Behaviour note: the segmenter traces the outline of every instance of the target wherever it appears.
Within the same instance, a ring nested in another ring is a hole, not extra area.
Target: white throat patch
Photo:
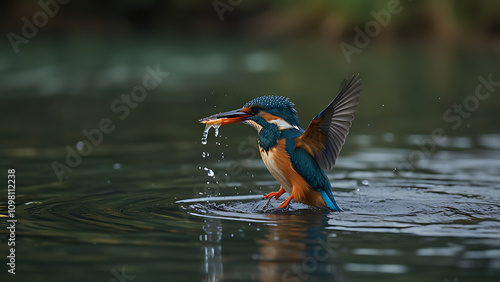
[[[271,120],[267,122],[275,124],[277,125],[279,130],[296,129],[298,130],[299,128],[290,124],[284,120],[282,119],[273,119],[275,120]]]
[[[290,124],[284,120],[282,119],[274,119],[267,122],[277,125],[279,131],[290,129],[295,129],[299,130],[299,128]],[[242,122],[253,127],[254,127],[259,133],[262,128],[262,126],[252,120],[246,120]]]

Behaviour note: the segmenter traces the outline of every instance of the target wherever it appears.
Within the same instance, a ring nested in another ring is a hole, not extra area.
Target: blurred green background
[[[364,84],[364,90],[353,130],[354,134],[413,133],[430,134],[435,127],[443,127],[448,135],[469,135],[498,132],[497,111],[500,101],[496,92],[476,109],[457,131],[443,120],[443,113],[454,105],[463,103],[464,98],[474,94],[478,76],[486,77],[490,74],[498,82],[498,67],[500,63],[500,3],[496,1],[465,1],[395,1],[400,12],[391,16],[390,20],[359,53],[352,54],[349,64],[340,47],[342,42],[355,46],[356,27],[364,30],[367,23],[374,20],[373,12],[387,11],[390,1],[138,1],[84,2],[70,1],[66,4],[59,4],[57,13],[26,43],[19,44],[17,55],[9,39],[8,33],[22,35],[23,17],[33,23],[33,16],[43,8],[35,1],[4,1],[0,19],[3,37],[0,56],[0,109],[4,117],[1,121],[1,148],[62,148],[82,139],[81,130],[95,128],[102,117],[117,118],[110,110],[111,102],[141,83],[146,66],[158,66],[171,75],[119,124],[113,133],[105,136],[104,145],[139,142],[192,143],[193,137],[201,133],[201,126],[196,124],[197,119],[216,112],[238,107],[251,98],[267,94],[276,94],[290,97],[297,106],[302,127],[332,99],[341,80],[353,73],[361,73]],[[241,134],[241,127],[227,129]]]

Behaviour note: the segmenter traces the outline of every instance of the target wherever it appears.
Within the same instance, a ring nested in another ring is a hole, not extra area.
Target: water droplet
[[[215,136],[216,138],[219,134],[219,129],[221,125],[219,124],[220,125],[215,125],[213,126],[215,130]]]
[[[107,180],[107,183],[110,184],[111,182],[111,180]]]
[[[369,127],[370,127],[370,124],[366,125]]]
[[[215,129],[215,136],[217,137],[219,133],[219,129],[221,125],[219,124],[215,124],[209,125],[207,124],[204,130],[202,137],[202,141],[201,141],[203,145],[207,144],[207,140],[210,129],[213,128]]]
[[[369,185],[369,181],[367,180],[362,180],[361,184],[365,186],[368,186]]]
[[[214,172],[210,169],[206,167],[205,166],[204,170],[207,171],[207,175],[211,177],[213,177],[214,176]]]
[[[82,151],[84,148],[84,143],[81,141],[80,141],[76,143],[76,146],[77,150]]]
[[[385,107],[385,104],[382,104],[382,107]]]
[[[120,169],[121,168],[121,164],[120,163],[116,163],[114,164],[113,165],[113,169]]]
[[[205,158],[206,157],[206,153],[204,152],[202,152],[202,157]]]

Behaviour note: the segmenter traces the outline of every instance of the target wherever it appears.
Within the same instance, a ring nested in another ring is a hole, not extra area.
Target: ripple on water
[[[341,213],[331,212],[327,210],[315,208],[292,202],[290,210],[274,210],[286,197],[270,201],[261,199],[262,195],[249,195],[187,199],[176,202],[189,214],[202,217],[211,217],[241,221],[256,221],[279,225],[281,219],[270,215],[278,213],[308,217],[313,213],[326,213],[329,219],[325,228],[330,230],[381,233],[411,234],[421,236],[445,237],[500,238],[500,206],[498,199],[497,177],[490,178],[436,174],[420,172],[407,172],[404,177],[398,176],[387,177],[387,173],[374,171],[367,172],[360,171],[346,174],[344,179],[340,181],[333,180],[334,194],[340,206],[345,210]],[[271,181],[259,181],[260,185],[272,185]],[[365,179],[370,179],[367,186]],[[338,177],[340,173],[330,179]]]

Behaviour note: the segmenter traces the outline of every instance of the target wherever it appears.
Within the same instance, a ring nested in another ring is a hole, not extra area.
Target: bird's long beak
[[[231,111],[230,111],[213,115],[199,120],[199,122],[210,125],[224,125],[231,124],[239,122],[246,120],[251,117],[252,117],[252,115],[239,109]]]

